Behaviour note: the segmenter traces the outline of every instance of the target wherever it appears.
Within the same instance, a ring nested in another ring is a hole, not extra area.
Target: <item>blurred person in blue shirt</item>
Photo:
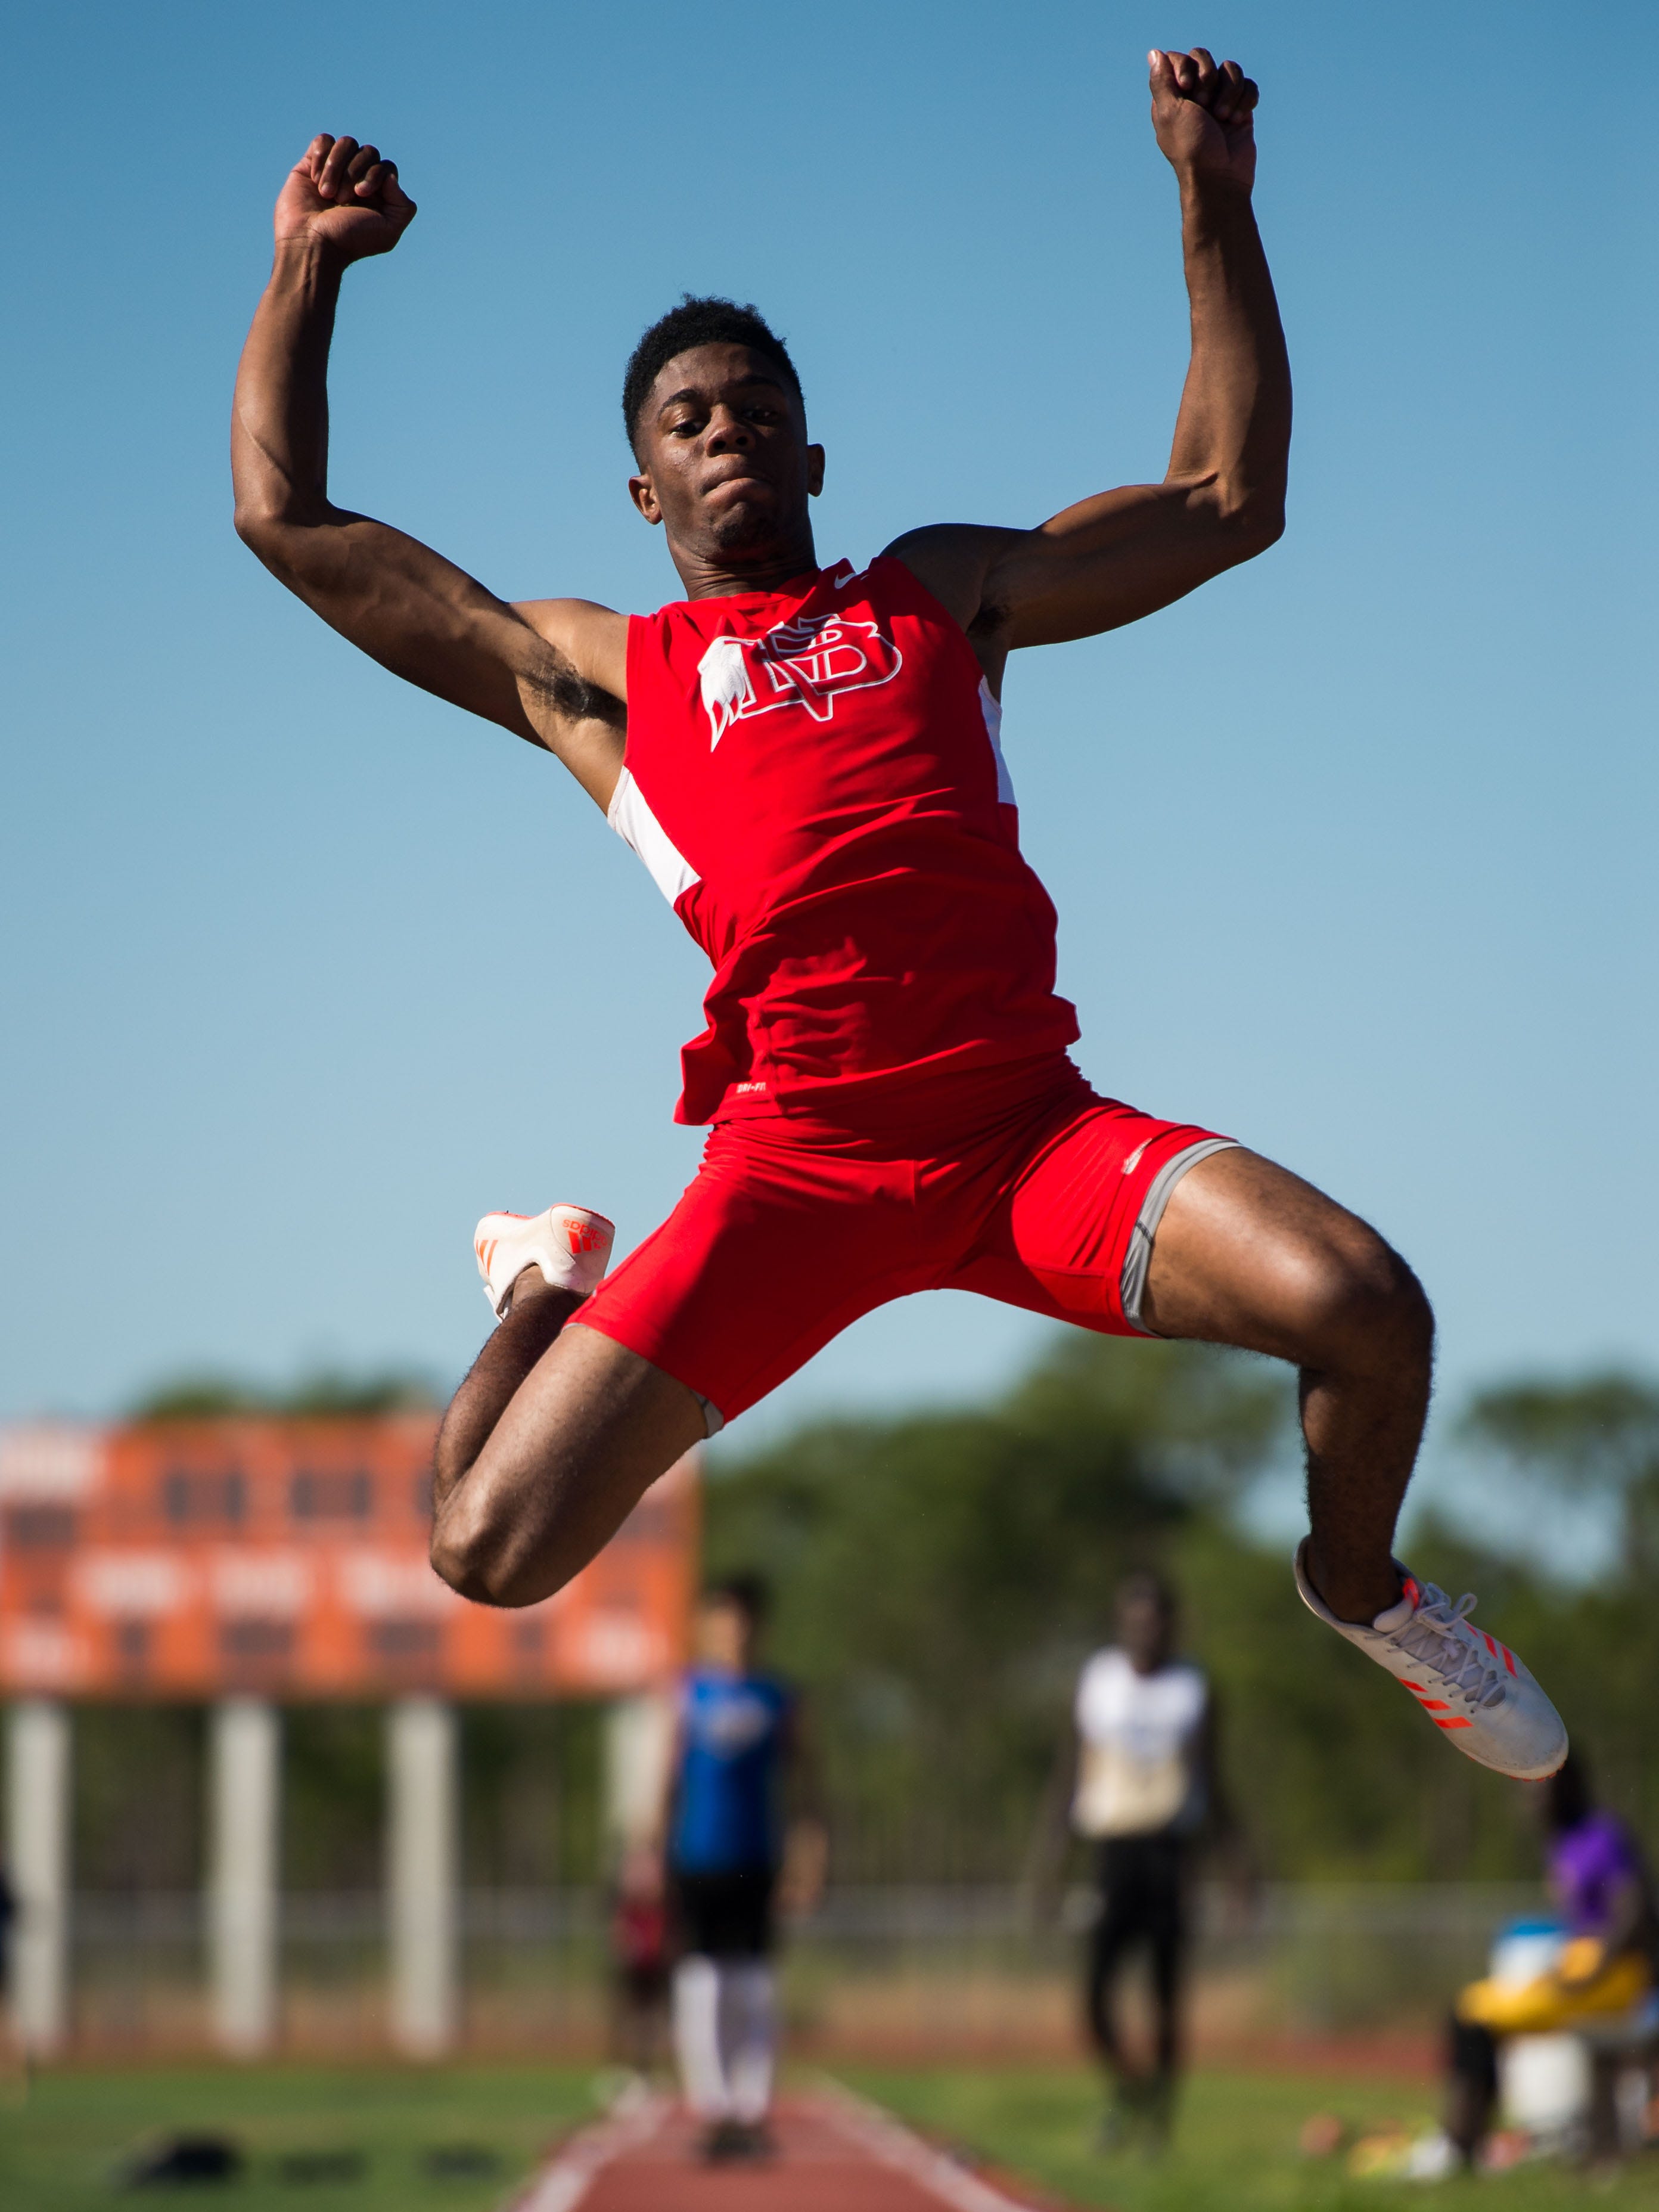
[[[673,1990],[675,2041],[686,2101],[705,2126],[705,2154],[717,2160],[766,2155],[777,2041],[773,1954],[778,1915],[809,1911],[821,1887],[826,1846],[797,1691],[757,1664],[768,1594],[760,1577],[736,1574],[709,1588],[697,1611],[693,1662],[680,1684],[676,1735],[663,1822],[665,1875],[682,1948]]]

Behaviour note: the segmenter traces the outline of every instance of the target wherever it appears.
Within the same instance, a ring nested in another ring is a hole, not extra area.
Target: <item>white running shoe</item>
[[[605,1217],[579,1206],[556,1205],[532,1218],[502,1212],[487,1214],[477,1225],[473,1243],[487,1297],[499,1319],[506,1317],[514,1281],[527,1266],[537,1265],[548,1285],[586,1297],[598,1287],[608,1267],[615,1235],[614,1226]]]
[[[1297,1588],[1309,1609],[1400,1680],[1436,1727],[1449,1735],[1456,1747],[1483,1766],[1518,1779],[1540,1780],[1557,1771],[1566,1757],[1569,1739],[1563,1722],[1528,1669],[1506,1646],[1468,1623],[1477,1600],[1468,1593],[1455,1604],[1436,1585],[1421,1583],[1401,1565],[1404,1595],[1368,1626],[1340,1621],[1327,1607],[1309,1583],[1305,1563],[1306,1539],[1294,1558]]]

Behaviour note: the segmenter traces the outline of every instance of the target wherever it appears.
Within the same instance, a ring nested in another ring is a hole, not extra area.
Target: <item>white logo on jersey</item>
[[[727,1697],[711,1708],[693,1709],[689,1717],[690,1729],[701,1745],[718,1757],[736,1758],[764,1741],[772,1730],[774,1720],[773,1708],[763,1699],[738,1693]]]
[[[711,725],[711,751],[732,720],[753,703],[753,688],[742,640],[727,634],[712,641],[699,664],[702,699]]]
[[[889,683],[902,667],[902,653],[874,621],[851,619],[834,613],[814,617],[796,616],[756,639],[723,635],[711,641],[699,664],[703,702],[710,720],[711,751],[734,721],[782,708],[800,705],[817,722],[831,720],[839,694]]]

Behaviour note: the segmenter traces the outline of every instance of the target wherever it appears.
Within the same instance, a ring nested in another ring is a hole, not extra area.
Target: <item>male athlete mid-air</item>
[[[627,367],[623,396],[637,512],[663,531],[686,597],[640,617],[572,598],[507,604],[409,536],[332,504],[327,489],[326,365],[339,286],[350,263],[391,249],[415,214],[392,164],[350,137],[314,139],[277,199],[275,268],[244,351],[233,424],[238,529],[265,564],[330,623],[396,673],[554,753],[634,850],[713,965],[704,1032],[684,1050],[681,1120],[711,1126],[700,1170],[667,1222],[609,1275],[610,1224],[580,1206],[482,1221],[477,1255],[500,1324],[449,1409],[439,1441],[433,1562],[455,1588],[483,1602],[523,1606],[555,1591],[602,1547],[647,1486],[685,1450],[757,1401],[861,1314],[925,1287],[965,1288],[1104,1333],[1206,1340],[1282,1358],[1300,1369],[1311,1527],[1295,1570],[1307,1606],[1399,1678],[1438,1728],[1481,1765],[1529,1778],[1559,1765],[1566,1735],[1548,1699],[1513,1655],[1395,1560],[1390,1543],[1429,1399],[1432,1317],[1413,1273],[1371,1229],[1297,1177],[1224,1137],[1098,1097],[1069,1060],[1075,1011],[1055,994],[1055,912],[1019,849],[1013,789],[1000,743],[1003,671],[1012,651],[1099,634],[1147,616],[1270,545],[1281,532],[1292,405],[1285,345],[1251,206],[1256,86],[1202,49],[1151,56],[1152,123],[1179,182],[1192,355],[1164,481],[1096,493],[1034,528],[934,524],[905,532],[866,567],[819,564],[808,513],[825,472],[789,353],[754,310],[690,297],[645,333]]]

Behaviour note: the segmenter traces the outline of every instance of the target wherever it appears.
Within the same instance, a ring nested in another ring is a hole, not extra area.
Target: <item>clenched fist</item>
[[[396,164],[384,161],[373,145],[360,146],[355,139],[318,134],[287,179],[276,204],[274,223],[277,245],[308,238],[323,241],[343,262],[391,251],[415,214],[415,204],[400,189]]]
[[[1248,192],[1253,182],[1256,161],[1252,115],[1259,97],[1257,86],[1231,60],[1218,66],[1208,50],[1197,47],[1187,54],[1155,50],[1148,56],[1153,126],[1159,147],[1178,173],[1232,185]]]

